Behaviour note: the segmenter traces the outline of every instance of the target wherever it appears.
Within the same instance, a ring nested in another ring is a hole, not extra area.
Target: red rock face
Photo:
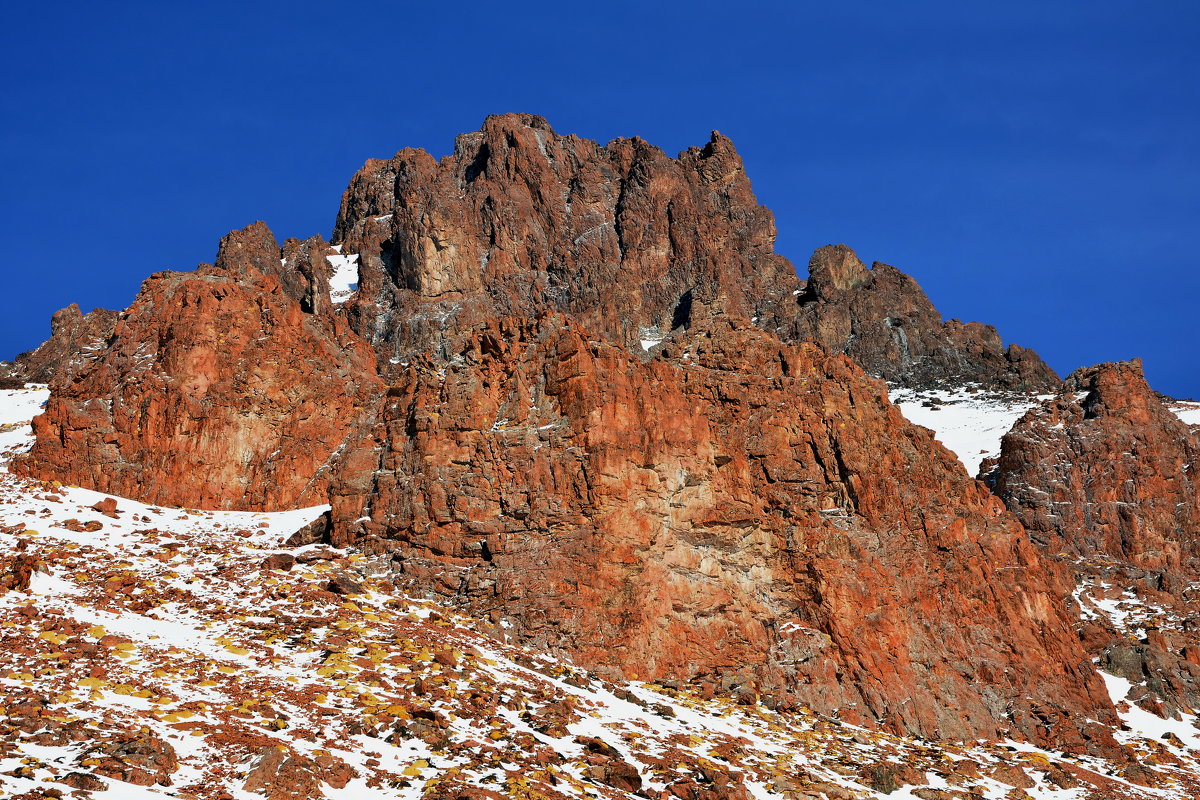
[[[886,388],[847,360],[812,344],[788,345],[769,335],[721,318],[664,348],[658,358],[643,364],[619,346],[595,340],[574,323],[553,314],[532,325],[509,321],[480,328],[444,365],[414,362],[389,390],[380,425],[353,441],[333,489],[335,540],[392,552],[410,586],[458,598],[475,611],[508,621],[517,636],[610,676],[710,681],[781,706],[802,705],[856,719],[878,719],[899,730],[955,737],[990,735],[1009,727],[1032,736],[1084,709],[1106,719],[1107,699],[1074,636],[1062,599],[1071,586],[1064,570],[1041,559],[1014,518],[924,430],[908,424],[886,400]]]
[[[970,381],[1003,388],[1045,388],[1058,385],[1058,376],[1033,352],[1014,345],[1005,350],[994,327],[952,320],[946,324],[912,278],[885,264],[868,271],[845,246],[821,248],[813,257],[807,286],[798,280],[789,261],[773,253],[775,229],[772,213],[758,204],[733,143],[716,132],[706,147],[689,149],[674,160],[640,139],[618,139],[604,146],[573,136],[558,136],[543,118],[531,115],[489,116],[481,131],[458,137],[454,154],[437,161],[422,150],[404,149],[389,161],[372,160],[354,177],[342,203],[333,239],[362,257],[361,290],[348,307],[353,327],[391,359],[408,360],[445,332],[504,315],[528,317],[548,308],[570,313],[598,336],[631,347],[704,321],[715,312],[730,313],[789,340],[816,339],[835,352],[847,352],[875,376],[916,385]]]
[[[1028,412],[1004,438],[994,478],[996,491],[1029,529],[1035,540],[1052,552],[1065,551],[1076,556],[1105,555],[1144,569],[1196,572],[1196,560],[1200,555],[1200,501],[1193,472],[1200,463],[1200,437],[1166,408],[1144,379],[1140,360],[1081,369],[1067,378],[1065,392]]]
[[[797,343],[811,322],[837,351],[836,314],[814,314],[813,304],[845,305],[851,329],[897,302],[910,328],[934,332],[880,358],[877,364],[930,365],[981,339],[942,323],[918,289],[878,299],[909,279],[886,269],[868,271],[843,251],[820,254],[807,289],[771,247],[774,223],[755,201],[733,146],[720,135],[673,160],[638,139],[597,144],[555,134],[540,117],[493,117],[440,162],[417,150],[366,165],[346,193],[334,239],[361,262],[356,293],[342,306],[329,301],[330,249],[319,237],[279,247],[261,223],[225,237],[214,268],[154,276],[115,328],[112,343],[94,363],[56,383],[47,412],[35,422],[38,442],[20,470],[163,504],[254,509],[330,502],[334,542],[389,552],[412,591],[438,593],[513,626],[513,634],[612,676],[696,679],[782,707],[799,704],[920,734],[972,738],[1010,730],[1038,741],[1085,749],[1084,719],[1111,720],[1108,698],[1073,634],[1065,605],[1070,577],[1038,554],[1015,519],[924,430],[908,424],[886,400],[885,385],[819,344]],[[978,348],[1004,377],[1013,363],[990,338]],[[664,337],[648,356],[640,342]]]
[[[116,325],[113,344],[97,359],[55,385],[45,414],[35,419],[36,446],[15,468],[27,475],[56,479],[165,505],[243,509],[285,508],[322,502],[336,452],[378,392],[371,352],[338,318],[307,315],[275,278],[242,261],[238,279],[230,270],[207,266],[193,273],[161,273],[147,280],[137,300]]]

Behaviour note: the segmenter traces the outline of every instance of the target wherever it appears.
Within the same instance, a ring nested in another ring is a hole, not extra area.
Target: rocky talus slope
[[[322,514],[322,506],[282,514],[167,509],[0,472],[0,796],[22,800],[52,797],[335,800],[374,798],[465,800],[601,798],[605,800],[865,800],[884,797],[929,800],[1183,800],[1200,794],[1200,737],[1190,716],[1165,721],[1127,705],[1109,759],[1058,752],[1015,741],[958,745],[890,734],[799,707],[786,711],[711,682],[609,680],[542,652],[520,647],[501,623],[404,592],[405,577],[390,554],[317,544],[290,546],[291,534]],[[26,450],[45,390],[0,392],[0,462]],[[1109,675],[1108,688],[1119,698],[1130,684]]]

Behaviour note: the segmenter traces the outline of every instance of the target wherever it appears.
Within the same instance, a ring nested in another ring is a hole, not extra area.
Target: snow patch
[[[974,387],[963,387],[946,390],[918,391],[907,389],[892,389],[888,395],[909,421],[932,430],[938,440],[957,456],[971,476],[976,476],[983,460],[999,455],[1002,438],[1026,411],[1052,396],[1002,395],[980,391],[971,391]]]
[[[334,270],[333,274],[330,279],[330,298],[333,304],[340,304],[346,301],[358,290],[359,274],[358,264],[359,258],[358,254],[340,255],[340,245],[333,248],[339,253],[327,257]]]

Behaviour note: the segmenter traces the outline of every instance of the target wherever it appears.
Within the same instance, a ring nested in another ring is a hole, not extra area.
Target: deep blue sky
[[[444,155],[458,132],[476,129],[488,112],[527,111],[545,115],[557,130],[597,139],[639,135],[674,154],[718,129],[736,141],[761,201],[777,213],[779,250],[803,269],[813,248],[845,241],[865,259],[887,261],[915,275],[945,316],[993,322],[1006,340],[1035,348],[1062,374],[1084,364],[1142,355],[1154,388],[1180,396],[1200,396],[1196,354],[1200,171],[1200,2],[807,2],[403,3],[382,3],[10,3],[0,39],[4,86],[2,214],[8,228],[0,316],[0,357],[9,357],[47,337],[49,314],[63,305],[125,307],[150,272],[211,260],[220,235],[260,218],[281,238],[330,232],[342,190],[362,161],[416,145]]]

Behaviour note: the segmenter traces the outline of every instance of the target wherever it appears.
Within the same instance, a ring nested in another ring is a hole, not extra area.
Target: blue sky
[[[489,112],[540,112],[559,130],[597,139],[639,135],[673,154],[721,129],[737,143],[760,200],[777,214],[779,250],[803,270],[811,251],[822,244],[845,241],[865,259],[890,262],[916,276],[945,316],[993,322],[1005,338],[1036,349],[1062,374],[1084,364],[1142,356],[1154,388],[1179,396],[1200,396],[1196,354],[1200,172],[1200,3],[1010,2],[478,3],[62,3],[8,8],[0,55],[5,78],[2,209],[8,228],[0,321],[0,357],[9,357],[47,337],[51,311],[68,304],[124,308],[150,272],[211,260],[220,235],[260,218],[280,237],[329,234],[342,190],[362,161],[414,145],[444,155],[458,132],[474,130]]]

